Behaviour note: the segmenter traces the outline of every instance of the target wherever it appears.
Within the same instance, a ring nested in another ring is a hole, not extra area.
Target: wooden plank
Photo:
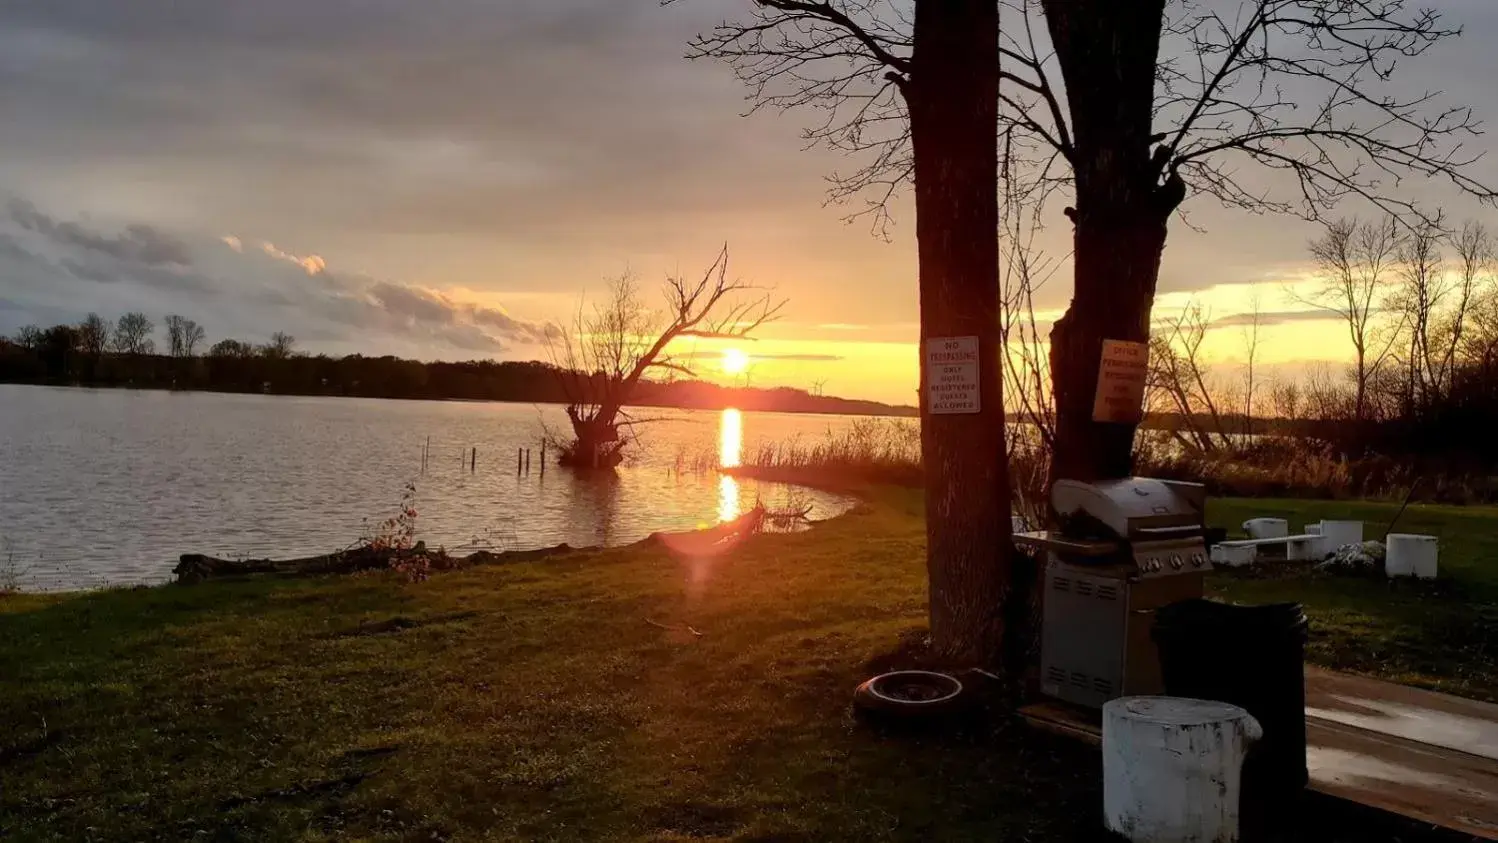
[[[1091,710],[1056,701],[1048,700],[1027,705],[1019,709],[1019,713],[1031,727],[1096,746],[1101,746],[1101,716],[1099,711]]]
[[[1319,719],[1474,755],[1498,762],[1498,705],[1476,701],[1374,679],[1306,667],[1307,719]]]
[[[1307,725],[1307,758],[1311,776],[1310,789],[1324,794],[1490,840],[1498,840],[1498,766],[1489,760],[1333,722],[1310,719]]]

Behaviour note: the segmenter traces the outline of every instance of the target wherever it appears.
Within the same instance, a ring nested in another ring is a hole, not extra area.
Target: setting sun
[[[735,348],[728,348],[723,351],[720,366],[722,371],[727,374],[735,375],[744,373],[748,368],[750,360],[749,355],[741,349]]]

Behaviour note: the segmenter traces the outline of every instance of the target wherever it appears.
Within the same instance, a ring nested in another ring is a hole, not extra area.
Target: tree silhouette
[[[114,350],[120,354],[133,355],[153,354],[155,347],[151,335],[154,330],[154,324],[145,314],[138,312],[131,312],[120,316],[116,323],[113,339]]]
[[[676,340],[688,338],[744,339],[777,316],[782,306],[767,295],[742,296],[755,288],[727,276],[729,257],[726,245],[698,282],[679,277],[666,279],[664,312],[648,307],[633,276],[626,274],[612,281],[609,299],[587,314],[580,312],[571,330],[554,336],[553,354],[568,401],[567,413],[573,429],[573,440],[559,443],[562,464],[586,469],[613,468],[621,462],[627,440],[619,430],[633,425],[624,408],[635,397],[643,380],[653,373],[694,375],[690,358],[677,355],[669,348]]]
[[[107,323],[96,313],[89,313],[83,322],[77,328],[80,350],[87,355],[96,359],[102,356],[107,349],[109,338],[109,329]]]

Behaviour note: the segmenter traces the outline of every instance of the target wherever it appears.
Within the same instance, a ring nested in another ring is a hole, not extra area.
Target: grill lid
[[[1092,483],[1069,480],[1057,480],[1052,489],[1052,504],[1062,522],[1092,522],[1110,532],[1119,539],[1145,541],[1166,540],[1199,534],[1203,529],[1205,493],[1201,484],[1136,477]]]

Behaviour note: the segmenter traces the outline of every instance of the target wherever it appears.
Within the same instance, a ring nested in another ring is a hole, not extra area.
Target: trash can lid
[[[1230,604],[1207,599],[1194,598],[1163,606],[1156,611],[1157,626],[1207,627],[1226,626],[1254,628],[1295,628],[1305,623],[1302,604],[1292,602],[1251,605]]]
[[[1177,697],[1160,696],[1120,697],[1104,704],[1104,718],[1122,715],[1125,719],[1155,723],[1160,725],[1185,727],[1236,721],[1251,717],[1248,712],[1240,707],[1223,702]]]

